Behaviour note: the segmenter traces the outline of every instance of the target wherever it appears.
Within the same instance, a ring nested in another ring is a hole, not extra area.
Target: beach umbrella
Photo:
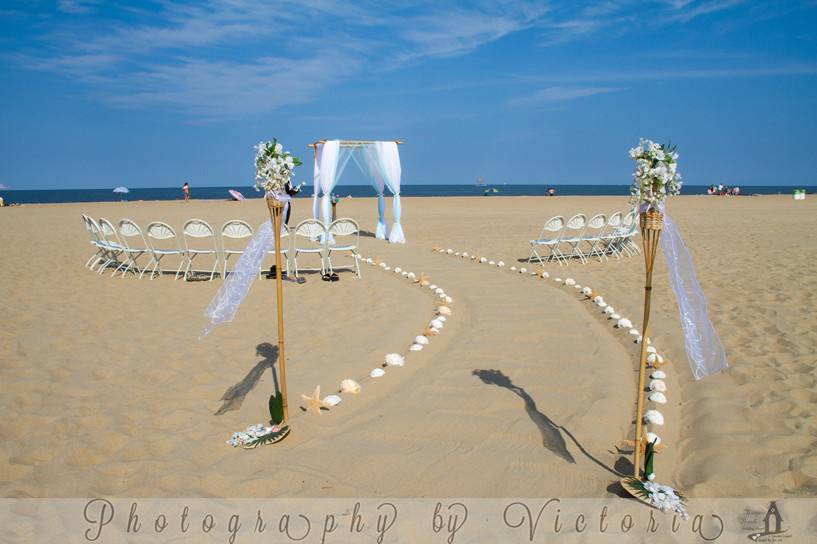
[[[114,194],[115,193],[129,193],[129,189],[123,186],[120,186],[113,189]]]
[[[243,194],[238,191],[230,189],[228,192],[233,198],[233,199],[237,201],[241,201],[245,200],[245,198]]]

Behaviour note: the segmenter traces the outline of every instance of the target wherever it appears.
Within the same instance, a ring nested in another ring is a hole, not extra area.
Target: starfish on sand
[[[306,403],[306,407],[307,411],[312,411],[318,415],[321,415],[321,408],[328,408],[321,398],[320,391],[320,386],[317,386],[313,393],[312,397],[302,394],[301,395],[301,399]]]

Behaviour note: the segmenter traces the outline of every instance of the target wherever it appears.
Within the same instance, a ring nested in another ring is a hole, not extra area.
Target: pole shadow
[[[536,403],[532,397],[521,387],[514,384],[511,379],[499,370],[492,369],[488,370],[475,370],[471,372],[486,384],[493,385],[507,389],[511,391],[523,399],[526,411],[528,415],[539,430],[542,437],[543,446],[550,451],[570,463],[576,463],[575,459],[567,449],[565,440],[562,433],[568,436],[582,454],[600,467],[618,477],[623,476],[614,468],[609,467],[588,452],[570,431],[564,427],[556,424],[547,416],[538,410]]]
[[[230,411],[236,410],[240,408],[247,394],[254,389],[260,379],[267,368],[271,371],[275,393],[278,394],[279,388],[277,373],[274,367],[278,359],[278,347],[268,343],[260,343],[256,349],[256,354],[262,358],[247,374],[244,378],[227,389],[221,398],[222,406],[216,411],[214,415],[222,415]]]

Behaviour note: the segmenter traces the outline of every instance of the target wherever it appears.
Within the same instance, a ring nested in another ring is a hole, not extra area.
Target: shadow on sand
[[[523,388],[516,385],[500,370],[492,369],[488,370],[474,370],[472,373],[485,383],[508,389],[523,399],[527,414],[539,430],[542,437],[543,447],[570,463],[576,463],[575,459],[567,449],[565,440],[562,433],[568,436],[583,455],[608,472],[618,477],[624,476],[618,470],[618,466],[614,468],[609,467],[597,459],[584,448],[570,431],[564,427],[557,425],[547,416],[538,410],[536,402]]]
[[[268,367],[271,371],[275,393],[277,394],[279,389],[277,373],[274,367],[278,359],[278,347],[267,343],[260,343],[256,349],[256,355],[263,358],[248,373],[242,380],[228,388],[221,398],[222,405],[215,413],[215,415],[222,415],[227,412],[239,409],[243,403],[246,396],[256,385]]]

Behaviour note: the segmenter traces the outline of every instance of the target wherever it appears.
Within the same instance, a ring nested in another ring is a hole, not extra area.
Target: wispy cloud
[[[596,95],[619,91],[624,89],[612,87],[572,87],[554,86],[541,89],[527,96],[519,97],[513,99],[508,102],[508,105],[515,106],[523,106],[542,103],[565,102]]]
[[[677,6],[677,12],[667,18],[671,21],[689,22],[698,17],[712,14],[721,11],[729,9],[744,3],[745,0],[713,0],[693,5],[692,2],[687,2]]]
[[[94,10],[97,1],[93,0],[59,0],[57,3],[58,10],[70,14],[84,14],[89,13]]]

